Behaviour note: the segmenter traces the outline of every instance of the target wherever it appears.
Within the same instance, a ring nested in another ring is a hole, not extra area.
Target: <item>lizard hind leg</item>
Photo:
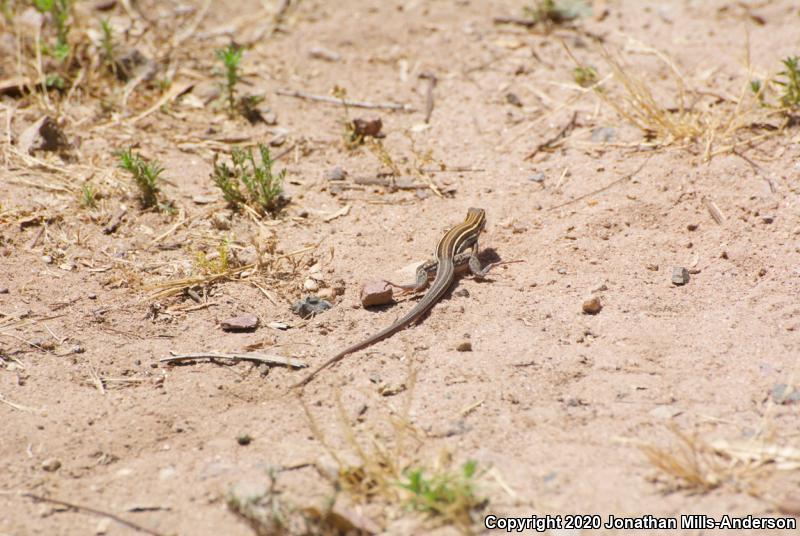
[[[431,278],[435,275],[438,265],[438,261],[429,261],[419,266],[416,272],[416,279],[414,283],[408,284],[396,284],[389,281],[389,284],[394,287],[402,289],[404,294],[407,293],[418,292],[426,288]]]

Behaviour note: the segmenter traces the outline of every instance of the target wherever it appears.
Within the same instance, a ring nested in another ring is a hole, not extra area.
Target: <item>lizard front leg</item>
[[[492,268],[501,263],[491,263],[482,268],[477,255],[478,249],[478,245],[477,241],[473,245],[471,251],[460,254],[461,255],[468,255],[468,266],[475,279],[482,280]]]

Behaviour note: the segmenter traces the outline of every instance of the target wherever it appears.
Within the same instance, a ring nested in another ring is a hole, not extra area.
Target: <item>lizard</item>
[[[480,208],[469,208],[464,222],[453,227],[445,233],[436,246],[434,259],[421,265],[417,270],[415,283],[408,285],[395,285],[409,291],[420,291],[428,284],[431,274],[436,273],[428,291],[416,305],[399,319],[389,326],[360,342],[342,350],[324,363],[292,387],[296,388],[305,386],[319,373],[350,354],[368,347],[395,334],[419,319],[427,312],[443,297],[454,281],[456,268],[466,264],[475,278],[482,279],[495,264],[481,268],[477,255],[478,247],[478,238],[486,223],[485,211]]]

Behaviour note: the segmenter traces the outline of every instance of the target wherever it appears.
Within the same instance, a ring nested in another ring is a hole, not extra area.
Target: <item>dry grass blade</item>
[[[767,120],[772,112],[760,104],[758,96],[749,91],[750,83],[749,78],[743,85],[738,98],[723,97],[704,91],[694,91],[687,89],[685,79],[671,59],[656,49],[639,45],[637,51],[654,55],[666,65],[676,86],[670,104],[663,103],[651,90],[652,85],[623,64],[622,60],[604,49],[602,55],[610,69],[612,77],[621,87],[622,93],[618,95],[612,94],[607,87],[599,83],[592,86],[594,93],[610,108],[627,121],[641,130],[646,138],[653,141],[655,146],[683,146],[694,147],[707,161],[719,154],[734,151],[737,147],[750,145],[782,131],[786,123],[779,127],[769,126]],[[572,53],[565,45],[565,49],[579,68],[585,68]],[[746,136],[746,132],[767,127],[767,131]],[[692,105],[687,106],[687,94],[697,96]]]
[[[39,409],[33,408],[12,402],[4,397],[1,393],[0,396],[0,403],[5,404],[14,409],[25,412],[34,413],[43,413],[43,410]]]
[[[619,61],[606,52],[604,57],[611,69],[615,80],[622,84],[625,92],[620,102],[604,92],[597,92],[601,99],[623,117],[647,134],[655,137],[667,145],[680,141],[693,140],[698,141],[708,134],[708,126],[698,114],[684,108],[685,90],[681,76],[670,62],[670,66],[678,81],[678,96],[679,106],[674,111],[666,108],[657,101],[650,89],[649,85],[623,66]]]
[[[711,454],[709,447],[697,438],[686,434],[675,427],[671,427],[679,441],[678,446],[673,448],[664,448],[649,444],[641,445],[640,448],[653,466],[678,482],[678,487],[701,491],[708,491],[720,485],[723,468]]]
[[[256,268],[257,264],[250,264],[229,269],[219,273],[200,275],[177,279],[155,284],[148,287],[150,289],[154,289],[157,291],[149,296],[149,299],[158,299],[178,295],[193,287],[211,285],[217,283],[234,279],[234,277],[242,273]]]
[[[728,482],[739,488],[751,489],[757,477],[762,476],[765,470],[771,469],[784,470],[796,470],[800,468],[800,450],[766,443],[761,439],[757,438],[744,442],[735,443],[724,440],[707,441],[695,435],[688,435],[673,424],[670,428],[678,441],[677,445],[666,448],[647,443],[638,445],[652,465],[672,479],[679,489],[706,492]]]

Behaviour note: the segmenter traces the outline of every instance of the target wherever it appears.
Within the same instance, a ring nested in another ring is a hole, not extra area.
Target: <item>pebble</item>
[[[671,281],[674,285],[679,286],[686,285],[689,281],[689,273],[687,269],[683,267],[673,267],[672,270]]]
[[[669,405],[659,405],[649,411],[649,415],[655,418],[665,420],[670,419],[681,414],[682,412],[681,410],[673,406]]]
[[[6,287],[0,287],[0,294],[9,294],[9,289]]]
[[[598,314],[602,309],[602,303],[598,297],[593,297],[583,302],[582,309],[585,314],[594,315]]]
[[[650,263],[645,265],[645,268],[651,271],[657,271],[659,270],[659,266],[656,264]]]
[[[98,521],[95,528],[95,535],[101,536],[107,534],[111,524],[112,519],[108,518],[103,518]]]
[[[334,299],[336,295],[334,289],[330,288],[324,288],[320,290],[319,290],[317,294],[321,299],[330,301]]]
[[[544,182],[545,178],[545,173],[543,172],[538,172],[533,175],[529,176],[527,180],[533,182],[541,183]]]
[[[41,257],[41,260],[46,264],[52,264],[53,260],[52,256],[48,255],[45,255]]]
[[[229,230],[231,225],[231,220],[230,215],[225,212],[215,212],[212,216],[211,220],[214,227],[219,230]]]
[[[35,151],[39,150],[46,151],[54,151],[62,148],[68,145],[66,137],[54,119],[48,116],[44,116],[30,126],[20,135],[18,143],[20,151],[25,154],[30,154]]]
[[[771,390],[771,396],[773,401],[777,404],[786,405],[800,402],[800,388],[791,390],[787,384],[780,383],[774,385]]]
[[[764,224],[772,224],[774,221],[774,216],[768,215],[764,215],[766,216],[762,216],[761,219]]]
[[[96,300],[97,298],[97,297],[96,293],[92,292],[87,295],[88,299],[92,300]]]
[[[318,59],[330,62],[337,62],[341,59],[341,55],[337,52],[331,50],[324,47],[318,46],[312,46],[309,50],[309,56],[314,59]]]
[[[310,278],[306,278],[303,284],[304,290],[311,292],[316,292],[320,287],[319,283],[313,278],[309,277]]]
[[[472,351],[472,345],[471,341],[467,340],[462,340],[464,341],[459,342],[455,349],[460,352],[468,352]]]
[[[523,105],[522,101],[519,98],[516,94],[512,92],[508,92],[505,96],[507,102],[512,105],[518,107],[522,107]]]
[[[274,329],[283,331],[288,330],[290,326],[288,324],[281,322],[275,321],[268,323],[267,327]]]
[[[192,197],[193,203],[200,205],[205,205],[213,203],[217,201],[218,197],[213,195],[209,195],[197,194]]]
[[[347,177],[347,172],[337,165],[336,167],[332,168],[328,170],[324,173],[324,179],[331,181],[342,181]]]
[[[599,127],[592,130],[591,137],[592,142],[611,142],[615,140],[616,134],[616,130],[611,127]]]
[[[259,319],[256,315],[250,314],[246,314],[230,318],[219,323],[221,327],[224,331],[248,331],[255,330],[259,324]]]
[[[358,118],[352,121],[353,134],[358,136],[381,137],[382,121],[380,118],[364,119]]]
[[[363,307],[366,307],[391,303],[393,295],[392,287],[386,280],[372,280],[364,283],[361,290],[361,302]]]
[[[310,295],[294,303],[291,307],[292,311],[303,318],[307,318],[325,311],[332,307],[331,303],[314,295]]]
[[[53,472],[58,470],[62,465],[61,461],[55,458],[49,458],[44,460],[41,465],[42,469],[49,472]]]

